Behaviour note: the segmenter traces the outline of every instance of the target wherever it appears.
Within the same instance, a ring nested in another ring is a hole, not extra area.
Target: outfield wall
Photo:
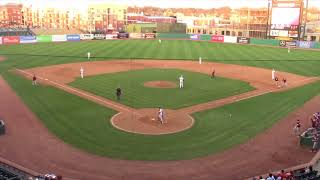
[[[50,35],[28,36],[8,36],[0,37],[0,45],[23,44],[31,43],[54,42],[80,41],[83,40],[101,40],[124,39],[130,38],[133,39],[153,39],[157,38],[164,39],[183,39],[188,40],[203,41],[221,43],[232,43],[243,44],[262,45],[266,46],[287,47],[295,47],[307,49],[320,49],[320,42],[302,41],[290,41],[270,39],[262,39],[242,37],[230,36],[215,35],[201,34],[193,34],[171,33],[119,33],[117,34],[79,34],[57,35]]]

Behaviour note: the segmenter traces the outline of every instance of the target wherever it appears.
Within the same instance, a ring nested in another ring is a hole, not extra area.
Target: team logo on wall
[[[281,46],[282,47],[286,47],[286,41],[282,40],[279,42],[280,47]]]

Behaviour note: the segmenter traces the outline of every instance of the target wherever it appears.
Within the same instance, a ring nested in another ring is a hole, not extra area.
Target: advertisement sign
[[[272,16],[271,29],[286,30],[296,30],[299,24],[300,14],[300,8],[282,7],[276,7],[272,8]]]
[[[288,37],[289,36],[289,32],[286,30],[280,30],[279,32],[279,36],[284,37]]]
[[[214,42],[224,42],[224,36],[217,35],[214,35],[211,37],[211,41]]]
[[[80,41],[80,35],[76,34],[73,34],[65,36],[67,37],[67,41]]]
[[[279,30],[271,30],[270,32],[270,36],[279,36]]]
[[[296,47],[297,45],[297,41],[287,41],[286,43],[288,48],[288,46],[292,47]]]
[[[308,41],[298,41],[298,47],[301,48],[313,48],[314,46],[314,42]]]
[[[106,34],[105,37],[105,39],[110,39],[108,40],[113,39],[117,39],[118,35],[119,34]]]
[[[235,36],[224,36],[224,42],[227,43],[237,43],[237,37]]]
[[[250,38],[244,37],[237,37],[237,43],[242,44],[250,44]]]
[[[37,38],[37,42],[52,42],[52,36],[50,35],[43,35],[35,37]]]
[[[103,34],[94,34],[94,38],[92,39],[99,40],[105,39],[105,35]]]
[[[67,39],[66,35],[53,35],[52,37],[52,41],[55,42],[63,42],[67,41]]]
[[[199,40],[200,39],[200,35],[196,34],[191,34],[190,37],[191,40]]]
[[[36,42],[36,37],[34,36],[20,36],[20,43],[24,43],[22,44],[29,43],[36,43],[37,41]]]
[[[298,31],[289,31],[289,37],[298,38]]]
[[[92,34],[80,34],[80,39],[83,40],[93,40],[94,39],[94,35]]]
[[[129,34],[127,33],[119,33],[118,36],[119,39],[129,38]]]
[[[130,38],[135,39],[140,39],[144,38],[143,35],[144,34],[138,33],[130,33],[129,36]]]
[[[2,37],[2,43],[5,44],[19,44],[20,42],[20,37],[18,36],[5,36],[7,37]]]
[[[2,43],[2,37],[0,37],[0,46]]]
[[[286,47],[287,46],[287,42],[284,40],[280,40],[279,45],[281,47]]]
[[[154,33],[145,33],[144,36],[146,39],[152,39],[156,38],[156,34]]]

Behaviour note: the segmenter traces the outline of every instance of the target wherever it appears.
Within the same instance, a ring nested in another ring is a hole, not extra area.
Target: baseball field
[[[22,165],[38,171],[49,169],[77,179],[127,179],[153,178],[158,179],[195,177],[206,179],[214,174],[222,179],[234,177],[240,179],[309,161],[313,154],[297,145],[298,141],[291,132],[297,118],[301,119],[304,128],[308,127],[309,122],[308,117],[313,110],[312,108],[303,109],[305,113],[297,113],[299,109],[306,107],[307,102],[314,102],[309,106],[314,108],[320,101],[314,101],[320,95],[320,51],[293,49],[290,54],[284,48],[177,40],[163,40],[161,44],[154,40],[111,40],[109,41],[93,41],[0,46],[0,71],[2,78],[0,91],[2,95],[0,108],[8,126],[8,133],[0,142],[7,145],[0,153]],[[278,77],[288,79],[288,85],[279,87],[271,80],[271,69],[276,69]],[[164,107],[166,124],[160,124],[157,120],[157,107]],[[122,87],[122,98],[118,101],[115,94],[116,87]],[[33,86],[30,79],[34,73],[38,77],[39,85]],[[180,89],[178,79],[181,74],[185,77],[184,88]],[[79,77],[79,68],[84,67],[84,80]],[[8,98],[15,94],[19,97],[13,102]],[[86,58],[87,52],[91,52],[91,61]],[[211,79],[211,73],[214,69],[217,75]],[[203,58],[203,64],[198,63],[199,56]],[[38,162],[41,158],[45,157],[43,162]],[[295,159],[289,156],[295,153]]]

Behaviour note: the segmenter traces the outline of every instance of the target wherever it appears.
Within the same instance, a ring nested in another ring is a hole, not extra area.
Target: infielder
[[[275,80],[275,74],[276,72],[273,68],[272,70],[272,80]]]
[[[162,108],[160,107],[159,106],[158,117],[158,118],[162,125],[164,122],[164,112]]]
[[[184,86],[184,78],[182,74],[179,78],[179,88],[183,88]]]
[[[90,60],[91,54],[92,53],[88,52],[87,55],[88,60]]]
[[[199,64],[202,64],[202,59],[203,58],[199,57]]]
[[[84,70],[82,66],[81,65],[80,71],[80,75],[83,80],[84,77]]]

